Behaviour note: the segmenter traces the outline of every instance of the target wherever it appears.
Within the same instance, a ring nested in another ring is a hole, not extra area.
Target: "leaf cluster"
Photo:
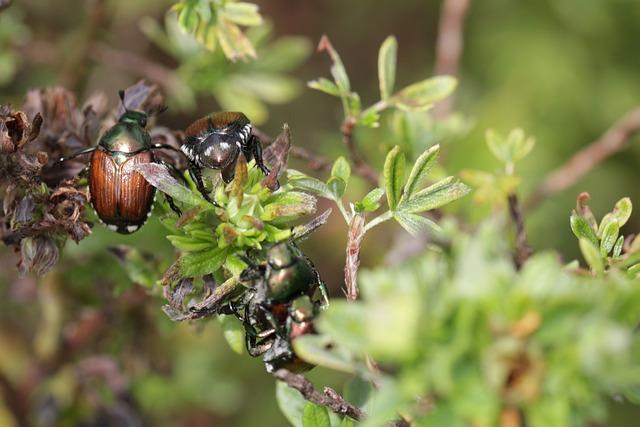
[[[627,240],[620,232],[621,227],[625,225],[632,213],[632,201],[627,197],[620,199],[615,205],[613,210],[605,215],[599,224],[587,203],[590,197],[587,193],[583,193],[577,197],[577,205],[570,217],[571,230],[578,239],[581,252],[591,271],[600,275],[612,267],[617,267],[625,270],[630,277],[637,277],[640,272],[640,237],[630,236]]]
[[[321,335],[301,337],[293,343],[297,353],[310,362],[354,374],[377,385],[366,387],[367,402],[362,406],[368,416],[363,425],[378,426],[402,416],[417,425],[444,426],[470,425],[497,426],[506,411],[516,410],[522,414],[528,425],[535,427],[552,425],[579,426],[605,417],[607,396],[617,393],[632,398],[640,383],[640,371],[636,363],[640,348],[640,340],[635,330],[640,314],[640,287],[614,266],[607,277],[585,276],[568,271],[551,253],[536,254],[518,272],[514,267],[508,249],[495,226],[486,223],[474,236],[453,233],[451,251],[433,250],[397,269],[378,268],[360,273],[363,298],[356,302],[334,301],[318,322]],[[371,372],[367,363],[371,357],[380,368]]]

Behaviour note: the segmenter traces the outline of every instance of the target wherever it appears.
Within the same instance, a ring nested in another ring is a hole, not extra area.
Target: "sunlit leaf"
[[[428,109],[434,104],[450,95],[456,87],[456,79],[448,76],[438,76],[415,83],[397,92],[389,101],[393,105],[404,110],[413,111],[419,111]]]
[[[417,190],[435,163],[439,153],[440,145],[435,145],[422,153],[416,161],[411,171],[404,189],[403,198],[410,198]]]
[[[394,88],[396,71],[397,51],[397,42],[394,36],[389,36],[380,47],[378,59],[378,73],[381,99],[385,100],[389,98]]]
[[[303,427],[331,427],[331,425],[328,412],[326,407],[322,406],[316,405],[310,402],[307,402],[303,410]]]
[[[411,198],[405,198],[398,207],[398,210],[409,213],[418,213],[437,208],[456,200],[461,197],[467,194],[471,189],[454,177],[448,177],[416,193]]]
[[[399,146],[395,146],[386,156],[384,167],[384,176],[385,190],[387,197],[389,209],[394,210],[400,201],[402,194],[402,188],[404,180],[405,168],[405,156],[401,151]]]

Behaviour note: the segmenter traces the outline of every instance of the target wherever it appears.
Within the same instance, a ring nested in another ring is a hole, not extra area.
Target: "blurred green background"
[[[156,219],[132,236],[119,236],[100,227],[78,245],[68,243],[58,272],[41,279],[17,277],[14,254],[0,247],[0,372],[17,381],[33,374],[33,360],[48,360],[56,338],[89,314],[99,313],[104,322],[93,340],[74,353],[72,363],[93,356],[109,356],[126,379],[127,400],[117,397],[99,379],[80,384],[77,366],[66,362],[47,374],[32,399],[41,425],[96,425],[96,411],[108,408],[111,419],[137,420],[159,426],[283,426],[286,422],[275,403],[274,382],[257,359],[234,354],[223,340],[217,320],[173,325],[160,310],[162,299],[130,284],[115,257],[107,252],[108,245],[125,244],[147,249],[171,259],[173,251]],[[455,109],[472,125],[469,131],[446,141],[444,166],[451,174],[463,169],[495,170],[498,166],[484,145],[484,131],[491,127],[503,133],[518,125],[538,140],[534,151],[520,167],[524,199],[549,171],[598,137],[622,115],[636,106],[640,95],[640,2],[628,0],[586,1],[581,0],[533,1],[472,0],[466,23]],[[143,78],[152,79],[138,66],[117,64],[86,47],[87,32],[106,49],[129,52],[183,78],[188,97],[175,86],[167,101],[170,110],[159,118],[160,124],[177,129],[229,102],[224,79],[210,75],[228,64],[219,58],[206,65],[177,59],[148,37],[152,23],[162,26],[171,1],[25,0],[0,13],[0,104],[21,105],[27,89],[69,83],[81,101],[100,90],[115,104],[117,91]],[[305,81],[328,75],[329,61],[325,55],[311,53],[322,33],[330,36],[349,73],[353,87],[367,105],[378,100],[377,54],[380,43],[391,33],[399,42],[397,88],[432,75],[441,1],[407,0],[396,2],[365,0],[308,2],[273,0],[256,2],[273,27],[273,39],[298,36],[279,57],[267,51],[253,64],[233,64],[219,73],[230,77],[277,57],[278,62],[263,69],[278,70],[283,94],[267,95],[260,127],[273,136],[285,121],[291,125],[294,142],[333,158],[345,152],[340,140],[341,108],[336,99],[304,87]],[[592,206],[598,217],[624,195],[638,200],[640,147],[634,143],[608,160],[572,188],[554,196],[526,215],[526,226],[533,249],[557,249],[567,261],[578,256],[578,248],[567,224],[577,193],[588,190],[593,197]],[[346,228],[336,214],[329,223],[303,246],[335,295],[340,296]],[[356,131],[355,138],[373,164],[379,168],[388,148],[393,145],[384,116],[381,129]],[[396,227],[390,224],[375,230],[364,243],[362,267],[382,263]],[[488,207],[474,205],[469,197],[453,206],[454,212],[473,224],[488,214]],[[309,375],[323,384],[340,385],[344,377],[318,369]],[[355,198],[369,190],[363,181],[349,187]],[[95,29],[90,14],[98,6],[103,11]],[[637,231],[640,221],[636,214],[625,228]],[[0,426],[10,422],[0,404]],[[293,159],[290,165],[305,171],[305,164]],[[77,389],[88,390],[78,402]],[[206,86],[207,77],[218,84]]]

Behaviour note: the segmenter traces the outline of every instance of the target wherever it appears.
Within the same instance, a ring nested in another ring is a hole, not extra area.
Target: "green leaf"
[[[303,411],[307,402],[298,391],[287,386],[285,383],[278,381],[276,384],[276,400],[281,411],[290,423],[295,427],[303,427],[302,418],[303,420]]]
[[[508,162],[510,160],[507,145],[504,140],[502,136],[492,129],[488,129],[485,133],[485,139],[488,147],[494,156],[499,160],[504,163]]]
[[[310,81],[307,84],[308,87],[325,93],[333,96],[340,97],[340,91],[335,83],[325,78],[322,77],[316,80]]]
[[[612,213],[616,218],[618,222],[619,228],[626,224],[631,215],[632,211],[632,203],[630,197],[626,197],[619,200],[616,204]]]
[[[620,235],[614,246],[613,251],[613,257],[619,257],[621,254],[623,248],[624,240],[624,236]]]
[[[578,239],[585,238],[591,242],[595,246],[599,246],[599,240],[596,235],[594,230],[592,229],[587,220],[574,211],[570,217],[570,222],[571,228],[573,232]]]
[[[438,76],[415,83],[403,89],[394,95],[389,101],[389,103],[401,109],[409,111],[423,111],[430,108],[433,104],[445,98],[451,94],[455,88],[457,83],[455,78],[448,76]]]
[[[618,238],[619,232],[619,227],[617,219],[613,219],[604,226],[600,243],[600,251],[603,257],[606,257],[613,248]]]
[[[303,410],[303,427],[331,427],[329,415],[326,407],[313,404],[312,402],[307,402]]]
[[[371,108],[364,111],[358,118],[358,124],[369,127],[374,128],[379,127],[380,114],[374,109]]]
[[[300,172],[288,168],[287,172],[289,184],[294,188],[307,191],[329,199],[333,199],[333,196],[330,190],[326,184],[320,180],[306,175]]]
[[[386,100],[389,98],[393,90],[395,82],[397,55],[397,42],[394,36],[389,36],[380,47],[378,59],[378,73],[381,99]]]
[[[223,264],[228,254],[228,248],[214,248],[214,249],[193,253],[183,254],[179,261],[179,266],[181,274],[185,277],[198,277],[216,272]]]
[[[332,175],[327,182],[327,187],[328,187],[333,199],[337,201],[342,198],[346,189],[346,185],[345,181],[338,177]]]
[[[366,211],[367,212],[372,212],[376,210],[381,206],[379,201],[383,195],[385,191],[380,188],[375,188],[368,193],[361,201],[356,203],[356,209],[360,212]]]
[[[404,188],[403,198],[409,198],[416,192],[418,187],[422,182],[435,163],[438,156],[440,147],[439,145],[435,145],[422,153],[416,161],[412,169],[407,182]]]
[[[399,146],[395,146],[388,154],[386,157],[384,167],[384,180],[389,209],[394,211],[402,196],[402,186],[404,181],[405,167],[405,162],[406,164],[404,153],[402,153]]]
[[[246,26],[257,26],[262,24],[263,22],[262,18],[259,12],[259,7],[255,4],[243,2],[226,2],[222,11],[224,16],[231,21],[239,25]]]
[[[596,273],[600,275],[604,272],[604,266],[602,258],[600,253],[597,247],[589,240],[585,238],[579,238],[579,246],[585,260],[591,269]]]
[[[422,216],[415,214],[402,211],[393,212],[394,219],[409,233],[413,236],[416,237],[431,233],[439,233],[441,230],[439,226],[434,222]]]
[[[358,369],[352,353],[343,348],[336,346],[329,336],[309,334],[298,337],[293,341],[293,345],[295,353],[304,360],[312,364],[347,373],[356,373]]]
[[[216,246],[214,242],[210,241],[205,241],[193,238],[188,236],[176,235],[167,235],[167,239],[171,242],[173,246],[182,251],[187,252],[196,252],[208,249]]]
[[[450,176],[416,193],[410,198],[406,199],[398,206],[398,210],[409,213],[418,213],[437,208],[449,203],[465,195],[470,191],[469,187],[458,181],[456,177]]]
[[[231,349],[238,354],[244,354],[245,350],[245,332],[242,324],[234,315],[219,315],[218,318],[223,330],[224,337]]]
[[[345,417],[342,420],[342,424],[341,422],[340,427],[355,427],[356,425],[354,421],[350,418],[349,417]]]
[[[347,185],[349,181],[351,173],[351,168],[349,162],[341,155],[334,163],[331,172],[331,176],[334,176],[340,178],[344,181],[345,185]]]
[[[143,163],[135,166],[135,168],[148,182],[159,190],[169,195],[175,200],[186,204],[191,207],[196,206],[200,206],[207,209],[213,209],[213,205],[205,200],[200,195],[196,195],[187,187],[178,182],[170,173],[164,165],[155,163]]]
[[[292,191],[287,192],[278,193],[269,198],[263,212],[258,218],[263,221],[270,221],[275,224],[281,224],[311,213],[315,212],[317,199],[313,196],[306,193]]]

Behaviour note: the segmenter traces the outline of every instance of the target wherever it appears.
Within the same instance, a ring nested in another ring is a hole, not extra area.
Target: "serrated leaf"
[[[298,391],[287,386],[285,383],[278,381],[276,384],[276,400],[281,411],[290,423],[295,427],[302,427],[303,411],[307,402]]]
[[[581,252],[585,260],[591,269],[596,273],[600,275],[604,272],[604,266],[602,258],[600,252],[596,246],[591,243],[588,239],[584,238],[579,238],[579,244]]]
[[[199,252],[184,254],[182,256],[179,260],[178,266],[181,274],[185,277],[198,277],[216,272],[223,264],[228,254],[228,248],[215,248],[213,249]]]
[[[384,181],[388,204],[390,210],[395,210],[402,196],[402,188],[404,180],[405,168],[405,162],[406,164],[404,153],[402,153],[399,146],[395,146],[386,156],[384,167]]]
[[[607,223],[603,229],[602,235],[600,243],[600,251],[603,257],[607,256],[613,248],[618,238],[619,232],[619,227],[618,222],[615,218]]]
[[[393,212],[394,219],[409,233],[413,236],[416,237],[431,233],[439,233],[441,230],[439,226],[434,222],[422,216],[413,213],[409,213],[402,211]]]
[[[378,60],[378,73],[381,99],[384,100],[388,99],[393,91],[395,81],[397,57],[397,42],[394,36],[389,36],[382,44],[379,51]]]
[[[465,195],[470,191],[469,187],[458,181],[456,177],[450,176],[416,193],[410,198],[404,199],[397,210],[408,213],[418,213],[437,208],[449,203]]]
[[[331,427],[329,415],[326,407],[313,404],[312,402],[307,402],[303,410],[303,427]]]
[[[349,162],[341,155],[334,163],[331,170],[331,176],[340,177],[347,185],[351,175],[351,168]]]
[[[572,230],[574,234],[578,239],[585,238],[591,242],[595,246],[599,246],[599,240],[596,235],[594,231],[591,227],[586,219],[579,215],[574,211],[570,217],[570,225]]]
[[[279,224],[284,223],[308,214],[314,213],[316,208],[316,198],[306,193],[291,191],[284,193],[277,193],[270,197],[259,219],[263,221],[269,221],[275,224]]]
[[[316,80],[310,81],[307,84],[308,87],[325,93],[333,96],[340,97],[340,91],[335,83],[325,78],[322,77]]]
[[[244,354],[245,350],[245,332],[242,324],[234,315],[219,315],[218,317],[222,328],[224,337],[231,349],[238,354]]]
[[[390,98],[389,103],[401,109],[409,111],[423,111],[428,109],[435,103],[445,98],[451,94],[455,88],[457,83],[455,78],[448,76],[438,76],[415,83],[403,89]]]
[[[422,153],[416,161],[411,171],[404,189],[403,198],[410,198],[416,191],[435,163],[438,156],[440,147],[439,145],[435,145]]]

